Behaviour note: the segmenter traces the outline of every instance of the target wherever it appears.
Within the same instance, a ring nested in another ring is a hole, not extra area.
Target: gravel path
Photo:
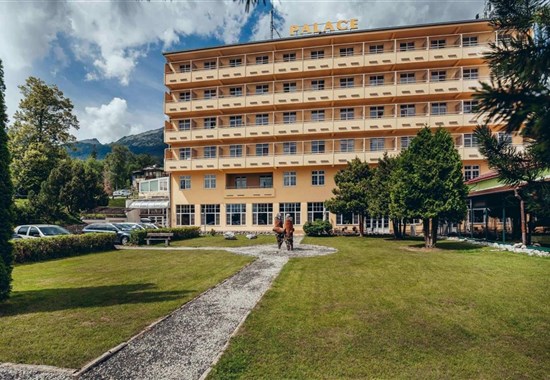
[[[37,380],[70,380],[74,379],[73,374],[74,370],[57,368],[57,367],[33,365],[14,364],[8,363],[0,363],[0,379],[5,380],[26,380],[30,379]]]
[[[290,257],[306,257],[330,254],[335,252],[333,248],[307,245],[300,245],[301,237],[296,237],[294,251],[278,250],[275,245],[263,245],[235,248],[206,247],[201,249],[216,250],[224,250],[238,254],[257,256],[256,260],[234,275],[183,306],[123,344],[113,349],[75,375],[82,379],[203,379],[227,346],[230,339],[268,289]],[[22,369],[6,368],[6,373],[2,372],[4,365],[0,365],[0,379],[18,379],[63,380],[71,378],[69,370],[61,370],[55,371],[49,367],[43,371],[27,372]],[[160,249],[179,250],[197,250],[197,248],[176,247],[160,248]]]

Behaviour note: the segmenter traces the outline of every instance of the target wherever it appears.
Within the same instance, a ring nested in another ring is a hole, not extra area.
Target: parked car
[[[138,224],[145,229],[159,229],[159,227],[153,223],[149,223],[143,222]]]
[[[132,191],[128,189],[122,189],[120,190],[116,190],[113,192],[113,196],[120,196],[127,197],[132,195]]]
[[[55,225],[38,224],[36,225],[25,225],[17,226],[14,230],[15,234],[16,234],[23,238],[31,238],[46,237],[62,235],[67,235],[71,234],[69,231],[59,226]]]
[[[140,223],[126,222],[120,222],[114,224],[124,230],[129,230],[142,229],[146,229],[139,224]]]
[[[131,228],[125,228],[119,225],[121,223],[93,223],[83,228],[82,233],[112,233],[117,235],[116,242],[118,244],[126,245],[130,239]]]

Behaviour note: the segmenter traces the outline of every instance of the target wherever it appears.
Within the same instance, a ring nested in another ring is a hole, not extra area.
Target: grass
[[[217,251],[156,251],[122,250],[17,266],[13,273],[13,295],[7,303],[0,305],[0,362],[43,364],[72,368],[76,368],[129,338],[157,319],[169,313],[199,294],[233,274],[252,259]]]
[[[110,196],[108,203],[108,207],[115,208],[125,208],[127,198],[111,198]]]
[[[272,234],[267,235],[258,235],[256,239],[248,239],[243,235],[236,235],[237,240],[227,240],[221,235],[217,235],[213,236],[209,235],[203,236],[196,238],[171,242],[170,245],[176,247],[238,247],[255,245],[268,244],[276,245],[276,237]]]
[[[455,242],[441,242],[440,249],[429,251],[422,249],[419,241],[392,241],[379,238],[305,238],[306,243],[335,246],[339,253],[323,257],[292,259],[248,318],[210,375],[210,379],[261,378],[285,379],[396,378],[438,379],[443,378],[547,378],[550,374],[550,260],[503,252]]]

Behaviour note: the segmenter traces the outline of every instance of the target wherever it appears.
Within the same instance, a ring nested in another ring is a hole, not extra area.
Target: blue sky
[[[80,130],[74,132],[78,139],[97,138],[105,144],[126,135],[162,127],[164,119],[162,103],[164,88],[163,83],[164,51],[189,49],[265,39],[269,38],[269,0],[265,6],[262,2],[247,14],[243,4],[229,0],[115,1],[70,1],[64,0],[22,1],[0,0],[0,58],[4,63],[8,114],[13,115],[20,99],[18,87],[30,75],[39,77],[50,84],[55,84],[73,101],[80,124]],[[470,19],[483,11],[484,0],[403,0],[399,1],[379,0],[348,1],[274,0],[278,15],[277,21],[279,32],[286,38],[290,25],[354,18],[359,19],[359,29]]]

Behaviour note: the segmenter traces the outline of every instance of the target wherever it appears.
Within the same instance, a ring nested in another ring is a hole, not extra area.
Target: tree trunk
[[[365,215],[361,214],[359,216],[359,232],[361,237],[363,237],[365,236],[364,231],[364,216]]]
[[[403,219],[403,227],[401,235],[402,238],[405,238],[406,234],[406,228],[407,224],[406,219]]]
[[[522,244],[527,245],[528,241],[527,240],[526,225],[525,210],[525,206],[524,201],[520,194],[519,193],[518,188],[514,188],[514,194],[516,198],[520,201],[520,212],[521,230],[521,234]]]
[[[438,219],[437,217],[432,219],[432,229],[431,234],[432,246],[430,247],[435,247],[437,242],[437,238],[439,226],[439,217]]]
[[[429,241],[430,235],[430,220],[426,218],[424,218],[423,221],[423,230],[425,246],[426,248],[430,248],[429,247],[430,239]]]
[[[400,232],[398,223],[398,219],[396,218],[392,218],[392,225],[395,239],[399,239],[400,238],[399,236]]]

